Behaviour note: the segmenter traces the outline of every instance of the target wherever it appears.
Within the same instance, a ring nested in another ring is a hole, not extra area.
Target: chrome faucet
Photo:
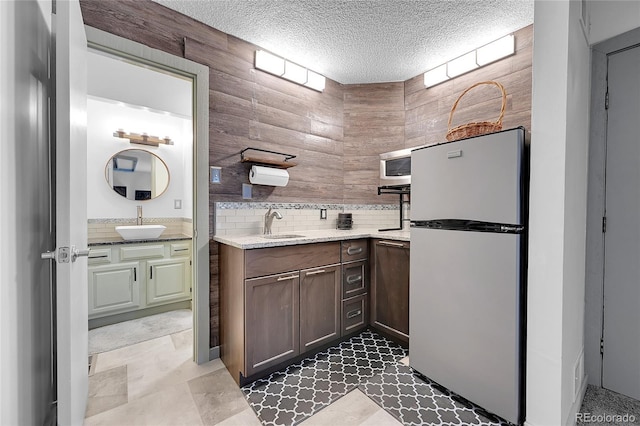
[[[271,228],[273,220],[274,217],[278,219],[282,219],[284,217],[277,211],[273,211],[273,213],[271,208],[269,208],[269,209],[265,215],[264,230],[264,234],[267,235],[272,233]]]
[[[143,206],[139,205],[137,207],[137,219],[136,224],[138,225],[142,225],[143,217],[142,211],[142,207]]]

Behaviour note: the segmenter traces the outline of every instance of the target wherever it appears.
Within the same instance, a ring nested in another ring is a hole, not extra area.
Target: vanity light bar
[[[255,56],[255,68],[265,71],[269,73],[308,87],[319,92],[323,92],[326,81],[325,77],[294,63],[262,50],[257,50]]]
[[[458,76],[506,57],[513,55],[515,52],[515,36],[511,34],[478,48],[424,73],[424,84],[427,88],[434,86],[447,80]]]
[[[145,133],[140,134],[134,133],[128,133],[128,134],[121,129],[119,129],[113,133],[113,136],[125,139],[129,139],[130,143],[141,144],[145,145],[158,147],[160,144],[173,145],[174,143],[169,137],[161,138],[154,136],[150,136]]]

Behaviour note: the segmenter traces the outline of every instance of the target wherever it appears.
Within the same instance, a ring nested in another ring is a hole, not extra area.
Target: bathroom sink
[[[124,240],[133,240],[154,239],[159,238],[166,228],[166,226],[162,225],[132,225],[128,226],[119,226],[115,227],[116,232],[118,232]]]
[[[268,235],[262,235],[263,238],[268,239],[282,239],[295,238],[299,238],[304,237],[303,235],[295,234],[272,234]]]

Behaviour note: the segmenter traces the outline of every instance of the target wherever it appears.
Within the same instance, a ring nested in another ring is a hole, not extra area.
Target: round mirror
[[[105,175],[108,185],[117,193],[123,197],[132,200],[146,200],[153,199],[163,194],[168,187],[170,178],[167,165],[157,156],[149,151],[136,149],[127,149],[117,153],[110,158],[106,166]]]

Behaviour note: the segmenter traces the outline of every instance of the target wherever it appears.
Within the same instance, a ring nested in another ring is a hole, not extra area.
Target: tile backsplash
[[[394,228],[399,226],[399,206],[387,204],[368,205],[350,204],[264,203],[232,202],[217,202],[215,206],[215,234],[221,236],[237,236],[262,234],[264,225],[264,216],[268,209],[276,210],[282,214],[282,219],[274,219],[272,225],[272,233],[298,232],[308,230],[335,229],[337,225],[338,213],[352,213],[353,229]],[[327,209],[327,219],[320,219],[321,209]],[[406,206],[405,208],[405,218],[409,217]],[[409,223],[405,221],[405,228]]]

